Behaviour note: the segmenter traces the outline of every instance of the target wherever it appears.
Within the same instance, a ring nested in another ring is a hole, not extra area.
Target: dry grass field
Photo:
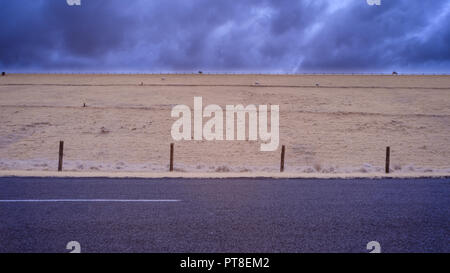
[[[280,104],[280,148],[273,152],[261,152],[259,141],[183,141],[175,143],[175,170],[187,172],[279,172],[280,149],[282,144],[286,145],[286,172],[311,173],[333,173],[380,172],[384,169],[385,146],[391,146],[391,166],[394,172],[450,172],[450,76],[328,75],[184,75],[177,74],[152,75],[50,75],[13,74],[0,77],[0,170],[53,170],[57,169],[58,141],[65,140],[64,169],[76,171],[126,171],[159,172],[168,170],[169,146],[172,141],[170,130],[175,119],[170,116],[171,108],[178,104],[185,104],[193,108],[193,96],[203,96],[203,105],[217,104],[224,108],[228,104]]]

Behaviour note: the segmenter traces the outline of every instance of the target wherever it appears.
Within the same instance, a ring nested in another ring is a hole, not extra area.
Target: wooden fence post
[[[282,145],[281,156],[280,171],[280,172],[284,172],[284,166],[285,150],[285,145]]]
[[[388,174],[390,171],[390,147],[388,147],[390,146],[386,147],[386,159],[385,172]]]
[[[63,161],[63,153],[64,145],[64,141],[60,141],[59,146],[59,154],[58,171],[60,172],[62,171]]]
[[[169,169],[171,173],[173,170],[173,165],[174,149],[174,143],[171,143],[170,146],[170,165]]]

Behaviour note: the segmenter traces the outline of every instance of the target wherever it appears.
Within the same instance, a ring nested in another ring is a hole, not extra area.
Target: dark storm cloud
[[[387,72],[393,69],[406,72],[448,72],[450,68],[450,51],[448,46],[450,41],[450,5],[447,0],[424,1],[420,0],[382,0],[382,6],[368,6],[365,0],[307,0],[303,1],[283,0],[248,1],[210,0],[133,0],[82,0],[82,7],[68,6],[65,0],[0,0],[0,69],[20,71],[99,71],[126,72],[192,71],[201,70],[223,72],[227,71],[244,72],[248,71],[271,72]]]
[[[418,71],[422,70],[433,69],[433,65],[445,65],[448,71],[450,61],[448,43],[450,37],[448,27],[450,21],[449,2],[445,1],[434,1],[432,5],[426,1],[383,1],[383,8],[379,10],[365,7],[362,3],[353,2],[346,8],[327,17],[324,26],[311,42],[315,47],[304,47],[305,59],[301,67],[316,69],[353,71],[366,70],[382,70],[388,68],[400,68]]]

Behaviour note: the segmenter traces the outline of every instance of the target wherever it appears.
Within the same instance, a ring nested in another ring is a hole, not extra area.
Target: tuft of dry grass
[[[230,169],[226,166],[220,166],[216,168],[215,171],[216,172],[230,172]]]
[[[321,164],[316,162],[315,164],[314,162],[313,168],[318,172],[319,172],[323,169],[322,168]]]

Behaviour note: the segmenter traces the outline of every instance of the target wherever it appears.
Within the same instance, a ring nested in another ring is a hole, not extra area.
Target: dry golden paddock
[[[64,170],[81,171],[132,171],[159,172],[168,170],[170,144],[172,140],[170,130],[175,119],[170,116],[171,108],[178,104],[185,104],[193,108],[193,96],[203,96],[203,105],[218,104],[224,109],[226,104],[280,104],[280,148],[274,152],[260,152],[260,143],[251,141],[184,141],[175,143],[175,170],[187,172],[279,172],[281,143],[286,145],[286,172],[315,173],[383,172],[386,146],[391,146],[391,166],[394,172],[450,172],[450,76],[364,75],[185,75],[178,74],[146,75],[54,75],[8,74],[0,78],[0,170],[57,170],[58,141],[65,140]]]

